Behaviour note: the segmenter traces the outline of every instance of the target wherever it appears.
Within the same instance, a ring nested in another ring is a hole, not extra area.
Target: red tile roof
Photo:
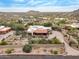
[[[41,29],[34,30],[34,33],[48,33],[47,29],[45,29],[39,28]]]
[[[8,27],[4,27],[6,28],[0,29],[0,32],[4,32],[10,30],[12,28]]]

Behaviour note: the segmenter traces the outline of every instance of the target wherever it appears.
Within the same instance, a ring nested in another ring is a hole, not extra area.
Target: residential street
[[[52,35],[49,36],[49,40],[50,39],[54,37],[56,37],[62,42],[64,42],[66,51],[67,53],[67,55],[75,55],[75,56],[79,55],[79,51],[76,50],[71,47],[64,41],[64,37],[62,33],[57,31],[52,31]]]

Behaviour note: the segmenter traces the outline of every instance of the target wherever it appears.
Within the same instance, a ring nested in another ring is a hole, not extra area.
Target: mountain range
[[[68,17],[70,19],[74,19],[79,20],[79,9],[77,10],[75,10],[71,12],[43,12],[31,10],[26,12],[0,12],[0,16],[4,16],[7,15],[9,17],[14,15],[23,16],[46,16],[55,17],[53,18],[58,17]]]

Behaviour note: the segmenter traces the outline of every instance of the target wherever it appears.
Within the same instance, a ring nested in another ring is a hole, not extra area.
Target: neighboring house
[[[65,22],[68,22],[69,21],[68,18],[54,18],[54,22],[58,23],[60,21],[65,20]]]
[[[44,17],[40,18],[36,18],[36,21],[34,22],[40,23],[44,23],[48,22],[48,18],[42,18]]]
[[[55,18],[55,20],[63,20],[68,18]]]
[[[75,19],[74,19],[69,21],[72,23],[77,23],[79,21]]]
[[[48,35],[48,32],[52,30],[51,27],[38,26],[36,25],[34,26],[30,26],[27,31],[27,33],[31,33],[31,35]]]
[[[12,31],[11,28],[11,27],[0,26],[0,40],[6,39],[10,39],[14,36],[15,32],[16,31]]]
[[[25,24],[34,22],[37,23],[43,23],[48,22],[48,19],[50,18],[41,17],[40,19],[39,17],[37,18],[30,17],[32,18],[19,18],[18,20]]]
[[[12,28],[8,27],[1,26],[0,29],[0,34],[5,34],[11,30],[11,29]]]
[[[19,18],[19,22],[20,21],[23,23],[30,23],[36,21],[36,19],[34,18]]]
[[[79,23],[74,23],[70,24],[66,24],[66,26],[68,26],[79,29]]]
[[[79,28],[79,23],[74,23],[70,26],[74,28]]]

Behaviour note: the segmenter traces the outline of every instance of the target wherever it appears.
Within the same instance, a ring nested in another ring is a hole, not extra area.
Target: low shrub
[[[26,44],[25,46],[24,44],[23,51],[23,52],[30,53],[32,49],[32,46],[28,44]]]

